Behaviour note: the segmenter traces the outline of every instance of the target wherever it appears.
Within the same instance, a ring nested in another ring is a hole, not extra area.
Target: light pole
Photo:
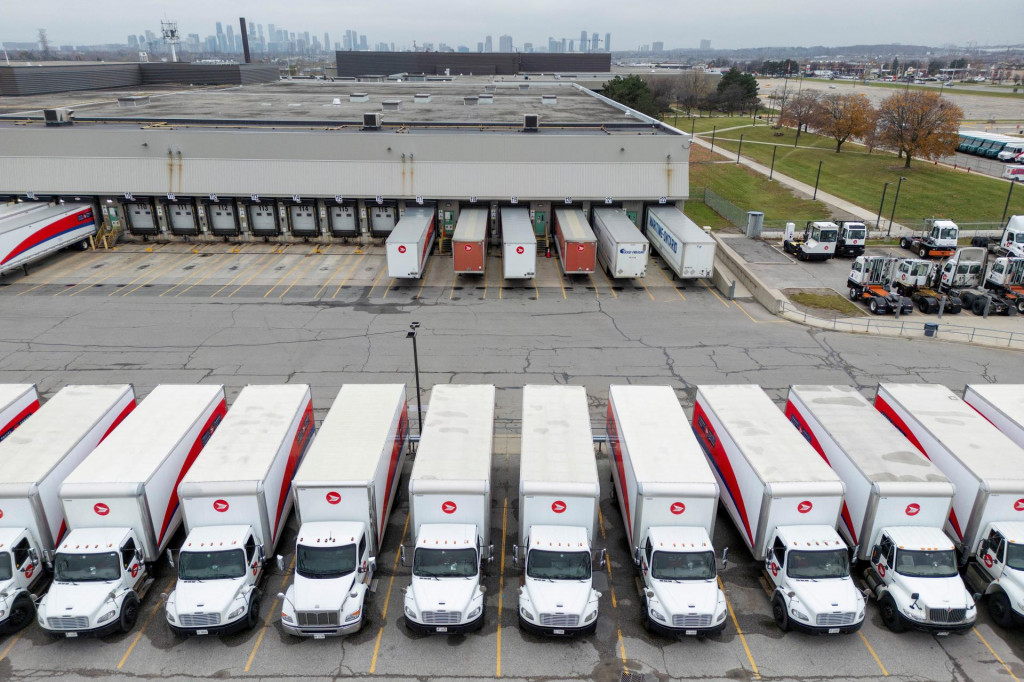
[[[422,413],[421,402],[420,381],[418,365],[418,355],[416,339],[417,337],[417,330],[420,325],[418,322],[412,322],[409,326],[409,330],[406,337],[412,339],[414,362],[415,379],[416,387],[417,408],[418,422],[418,434],[422,436]]]
[[[823,162],[824,161],[819,161],[819,164],[817,172],[814,190],[812,200],[816,200],[816,195],[820,178],[820,174]]]
[[[898,183],[893,205],[890,217],[890,221],[888,226],[887,237],[891,235],[891,229],[893,224],[896,207],[898,200],[901,186],[902,182],[905,178],[902,176],[900,176]]]
[[[891,181],[885,183],[883,187],[883,191],[881,200],[876,221],[876,229],[880,231],[880,221],[887,189],[888,185],[891,184]]]

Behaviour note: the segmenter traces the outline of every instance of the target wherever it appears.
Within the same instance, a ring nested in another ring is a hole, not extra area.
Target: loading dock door
[[[216,236],[235,236],[239,234],[239,225],[238,216],[235,204],[231,202],[213,203],[209,204],[207,214],[211,232]]]
[[[279,233],[277,210],[276,204],[252,204],[248,206],[248,213],[249,227],[253,235],[265,237],[272,236],[277,236]]]
[[[349,204],[343,205],[336,205],[329,208],[330,227],[332,236],[341,238],[346,237],[354,237],[358,236],[358,226],[356,218],[356,206]]]
[[[374,236],[386,236],[390,234],[395,226],[396,207],[392,205],[375,205],[370,208],[371,217],[370,224],[371,234]]]
[[[164,205],[166,215],[168,215],[172,234],[181,236],[194,235],[198,234],[198,227],[195,206],[190,200],[189,202],[173,203],[169,202]]]
[[[152,203],[146,202],[133,202],[125,204],[125,213],[129,226],[129,230],[132,234],[145,235],[157,235],[159,231]]]
[[[317,209],[316,204],[297,204],[288,207],[288,212],[291,229],[293,235],[299,237],[313,237],[318,236],[319,232]]]

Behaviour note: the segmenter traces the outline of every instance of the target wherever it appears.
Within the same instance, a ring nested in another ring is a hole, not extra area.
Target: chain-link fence
[[[722,197],[709,188],[702,188],[703,203],[737,227],[744,227],[747,222],[747,211],[743,209]],[[690,197],[699,196],[695,194]]]

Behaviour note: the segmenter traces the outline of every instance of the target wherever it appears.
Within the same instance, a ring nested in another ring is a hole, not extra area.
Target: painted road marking
[[[998,662],[999,662],[1014,681],[1015,682],[1020,682],[1018,678],[1014,674],[1010,668],[994,650],[981,634],[976,627],[972,630]],[[0,660],[2,660],[2,656],[0,656]]]
[[[618,298],[617,292],[615,290],[612,281],[607,273],[603,267],[599,269],[606,280],[609,286],[609,288],[614,298]]]
[[[263,298],[266,298],[279,286],[299,267],[303,264],[303,259],[301,256],[292,267],[288,269],[272,287],[264,294]]]
[[[334,279],[341,271],[347,263],[351,260],[352,254],[347,254],[343,259],[339,259],[340,261],[336,269],[316,293],[313,298],[319,298]]]
[[[249,672],[254,659],[259,649],[272,618],[277,611],[279,598],[275,597],[274,601],[263,624],[256,642],[251,652],[244,669],[245,674]],[[290,565],[282,580],[280,589],[283,589],[291,572],[295,562],[295,555],[293,555]]]
[[[707,289],[722,303],[724,307],[729,307],[728,303],[720,296],[713,286],[709,285],[706,280],[700,278],[699,282]]]
[[[332,299],[336,298],[337,294],[340,292],[347,282],[355,272],[360,264],[365,259],[367,254],[362,254],[349,272],[339,285],[337,289],[332,296]]]
[[[122,668],[129,657],[140,640],[153,617],[164,603],[162,598],[151,610],[126,651],[120,660],[117,666],[118,671]],[[169,594],[173,590],[176,579],[173,578],[167,591]]]
[[[165,267],[154,266],[150,269],[148,269],[127,284],[111,292],[108,296],[120,295],[125,296],[129,295],[138,289],[152,282],[159,277],[171,271],[195,258],[195,254],[189,253],[170,257],[170,263]],[[131,289],[124,291],[133,284],[143,278],[147,278],[142,283]]]
[[[740,626],[730,601],[726,595],[727,607],[735,627],[740,638],[752,669],[755,679],[761,679],[757,666],[753,658],[745,636]],[[720,576],[717,579],[720,588],[725,594],[724,585]]]
[[[268,266],[278,260],[274,257],[279,252],[273,251],[268,255],[266,262],[260,265],[258,269],[241,284],[236,287],[227,297],[231,298],[263,272]]]
[[[194,272],[187,273],[179,282],[160,294],[159,297],[163,297],[188,282],[190,278],[199,275],[197,282],[206,279],[206,277],[221,266],[226,260],[230,258],[230,254],[222,254],[218,257],[213,257],[207,265]],[[186,291],[196,284],[192,284],[185,289]]]
[[[228,262],[231,258],[233,254],[229,252],[226,254],[213,265],[205,270],[201,277],[189,286],[175,294],[175,298],[179,297],[194,287],[200,284],[221,268],[221,266]]]
[[[888,677],[889,674],[865,636],[862,630],[857,631],[866,647],[878,666],[883,676]]]
[[[279,299],[283,299],[286,294],[304,277],[316,266],[320,264],[317,259],[311,257],[311,255],[307,255],[306,258],[308,258],[310,262],[308,266],[301,272],[283,292],[279,295]]]
[[[668,274],[660,265],[656,265],[656,267],[662,274],[666,280],[672,288],[679,296],[683,301],[686,301],[686,298],[683,294],[676,286],[674,281]]]
[[[265,259],[270,257],[270,253],[265,253],[260,256],[250,265],[240,268],[239,272],[230,280],[211,295],[211,298],[216,297],[219,293],[233,284],[238,279],[244,275],[251,268],[260,263]]]
[[[396,572],[401,555],[400,551],[396,553],[392,568],[392,572],[384,602],[381,615],[381,620],[385,621]],[[369,670],[369,674],[375,674],[375,671],[384,624],[382,623],[379,629],[374,648],[371,664]],[[410,515],[407,514],[400,539],[399,546],[403,544],[409,523]]]

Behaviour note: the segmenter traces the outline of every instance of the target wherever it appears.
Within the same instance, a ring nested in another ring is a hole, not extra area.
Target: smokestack
[[[246,64],[251,63],[251,59],[247,31],[247,26],[245,18],[241,16],[240,21],[240,27],[244,56],[244,60]]]

